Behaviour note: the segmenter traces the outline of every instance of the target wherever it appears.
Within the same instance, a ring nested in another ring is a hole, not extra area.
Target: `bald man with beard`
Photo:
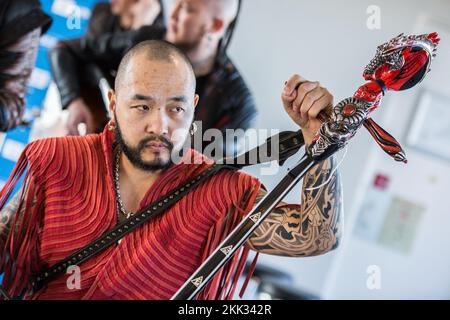
[[[227,52],[237,20],[240,9],[240,0],[176,0],[171,7],[167,27],[163,27],[159,25],[145,26],[139,29],[116,33],[104,34],[94,39],[87,39],[86,46],[89,59],[100,61],[116,70],[122,57],[130,47],[144,40],[163,39],[174,44],[187,55],[193,66],[197,82],[197,91],[200,97],[199,105],[195,112],[195,119],[200,126],[193,140],[202,142],[193,146],[199,151],[204,151],[209,144],[210,155],[219,158],[239,152],[241,144],[233,139],[229,140],[207,141],[203,141],[203,133],[209,129],[218,129],[224,138],[227,129],[247,129],[253,127],[257,116],[257,111],[253,97],[242,76],[228,56]],[[54,70],[57,85],[64,101],[64,96],[73,95],[76,85],[70,79],[73,73],[65,72],[64,68]],[[69,110],[72,118],[83,119],[89,119],[93,117],[88,107],[81,106],[77,109]]]

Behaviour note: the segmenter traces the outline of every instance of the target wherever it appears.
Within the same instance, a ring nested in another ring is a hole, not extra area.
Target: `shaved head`
[[[230,41],[240,10],[240,0],[175,0],[172,7],[166,35],[166,40],[176,45],[186,53],[195,65],[204,60],[206,56],[215,54],[218,48],[223,44],[225,48]]]
[[[162,170],[171,164],[171,155],[180,151],[189,136],[189,130],[194,117],[194,113],[199,97],[195,93],[195,76],[191,65],[186,56],[173,45],[163,41],[145,41],[135,46],[125,55],[120,64],[116,78],[115,89],[108,92],[109,104],[109,109],[112,115],[112,121],[115,125],[116,141],[131,165],[141,170],[148,171]]]
[[[130,61],[136,56],[144,55],[144,57],[151,61],[159,61],[176,64],[183,63],[189,70],[193,84],[195,90],[196,80],[192,66],[186,55],[176,47],[168,42],[157,40],[147,40],[149,41],[144,41],[138,44],[129,50],[123,58],[118,69],[115,81],[115,91],[118,91],[124,78],[124,74],[127,72]]]

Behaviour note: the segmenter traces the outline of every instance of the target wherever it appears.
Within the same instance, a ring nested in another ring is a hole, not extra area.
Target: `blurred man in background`
[[[39,1],[35,0],[0,0],[0,109],[0,131],[6,131],[14,128],[22,123],[22,119],[25,107],[25,96],[28,82],[36,60],[39,43],[40,35],[48,29],[51,23],[51,18],[42,11]]]
[[[253,126],[257,113],[254,100],[243,78],[227,54],[227,50],[237,23],[241,5],[241,0],[175,0],[170,11],[170,17],[167,28],[161,28],[161,24],[156,24],[122,32],[102,34],[100,37],[87,39],[85,50],[96,60],[109,65],[111,69],[117,69],[121,58],[129,48],[141,41],[155,39],[164,39],[176,45],[187,55],[194,67],[194,71],[197,79],[197,92],[200,96],[200,101],[195,113],[195,120],[201,122],[201,130],[198,130],[193,140],[202,140],[202,151],[211,142],[201,139],[204,131],[214,128],[219,129],[224,136],[226,129],[241,129],[245,130]],[[61,74],[74,73],[65,68],[54,68],[55,77],[61,94],[73,95],[77,92],[58,79],[62,78]],[[214,146],[217,151],[222,147],[225,154],[232,154],[239,151],[240,143],[233,140],[226,140],[214,141]],[[78,123],[72,123],[73,127],[84,120],[94,117],[87,108],[79,107],[75,107],[69,109],[71,119],[78,119]],[[142,10],[135,12],[136,16],[146,13]]]
[[[235,29],[241,6],[241,1],[235,0],[221,0],[217,1],[205,0],[177,0],[172,9],[166,35],[166,40],[175,44],[191,59],[197,79],[197,91],[200,96],[199,106],[196,110],[195,119],[201,121],[202,129],[198,132],[199,136],[205,131],[212,128],[220,129],[224,137],[227,129],[241,129],[245,130],[252,127],[256,118],[257,112],[253,98],[245,82],[237,69],[227,55],[227,51]],[[232,140],[214,141],[215,145],[222,143],[225,155],[231,155],[242,146]],[[208,145],[208,141],[203,141],[203,149]]]
[[[106,34],[110,35],[128,30],[137,30],[146,25],[155,25],[155,28],[164,28],[164,20],[162,12],[162,4],[160,0],[113,0],[109,3],[105,2],[99,3],[94,7],[86,35],[81,38],[62,41],[50,52],[49,56],[54,78],[60,94],[63,109],[68,109],[69,115],[66,130],[69,135],[79,135],[78,126],[81,122],[85,124],[87,133],[98,132],[102,130],[107,120],[107,116],[98,87],[99,78],[105,77],[111,84],[114,78],[116,67],[110,60],[103,57],[97,57],[89,44],[102,49],[106,45],[96,41]]]

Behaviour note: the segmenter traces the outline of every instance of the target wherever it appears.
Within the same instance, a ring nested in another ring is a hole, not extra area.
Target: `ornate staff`
[[[377,48],[376,55],[366,67],[363,76],[368,82],[358,88],[353,97],[345,99],[334,107],[330,115],[321,112],[320,117],[323,123],[318,133],[302,158],[294,168],[289,170],[287,174],[275,188],[263,198],[207,259],[202,264],[173,296],[171,300],[193,299],[224,264],[229,260],[284,197],[303,177],[311,167],[331,156],[344,147],[363,125],[383,150],[397,161],[407,162],[405,152],[395,138],[373,121],[369,116],[380,104],[382,97],[388,90],[399,91],[411,88],[422,81],[430,69],[431,61],[435,56],[436,48],[440,40],[437,33],[406,36],[401,34]]]

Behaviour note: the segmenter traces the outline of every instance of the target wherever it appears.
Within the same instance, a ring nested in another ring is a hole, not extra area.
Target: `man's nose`
[[[180,1],[176,1],[173,5],[170,16],[171,21],[172,20],[177,21],[179,11],[180,7]]]
[[[149,121],[147,125],[147,132],[151,134],[160,135],[166,136],[168,133],[168,124],[169,122],[167,116],[162,110],[162,107],[161,109],[155,110],[155,111],[151,117],[149,117]]]

